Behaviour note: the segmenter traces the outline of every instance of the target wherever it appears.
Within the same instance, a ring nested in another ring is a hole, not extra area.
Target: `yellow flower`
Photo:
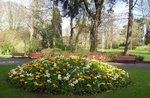
[[[53,62],[55,61],[55,58],[49,58],[50,61]]]
[[[58,74],[53,74],[55,76]]]
[[[40,70],[44,70],[44,68],[42,67],[40,67]]]
[[[58,85],[54,84],[51,85],[55,88],[58,88]]]
[[[39,74],[38,76],[37,74],[35,78],[37,79],[40,78]]]
[[[98,87],[100,87],[100,85],[105,85],[105,83],[103,81],[102,83],[98,83]]]
[[[17,75],[16,77],[12,78],[15,80],[19,78]]]
[[[37,72],[35,73],[39,75],[40,73],[41,72]]]
[[[34,78],[28,78],[29,82],[30,81],[34,80]]]
[[[90,87],[91,87],[91,84],[88,84],[85,86]]]
[[[39,83],[38,86],[40,87],[44,85],[43,83]]]
[[[40,72],[44,71],[40,69]]]
[[[56,74],[62,73],[60,71],[56,71]]]
[[[81,77],[77,79],[79,80],[80,81],[86,80],[85,79]]]
[[[23,81],[24,83],[24,79],[23,79],[18,80],[22,83]]]
[[[95,75],[91,74],[89,75],[92,77]]]
[[[35,80],[34,85],[37,86],[38,86],[38,84]]]
[[[107,79],[107,76],[103,76],[103,79]]]
[[[66,72],[66,69],[63,69],[64,72]]]
[[[85,76],[85,79],[89,79],[88,80],[92,78],[89,76]]]
[[[107,85],[113,85],[111,83],[107,83]]]
[[[44,85],[45,84],[41,83],[34,82],[35,87],[36,86],[39,86],[40,87]]]
[[[52,71],[55,69],[53,67],[49,69]]]

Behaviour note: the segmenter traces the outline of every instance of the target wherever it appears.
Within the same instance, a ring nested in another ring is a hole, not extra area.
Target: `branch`
[[[89,15],[89,16],[93,17],[94,15],[93,14],[88,7],[86,0],[83,0],[84,5],[86,10]]]
[[[134,4],[131,8],[132,10],[136,4],[138,0],[136,0]]]

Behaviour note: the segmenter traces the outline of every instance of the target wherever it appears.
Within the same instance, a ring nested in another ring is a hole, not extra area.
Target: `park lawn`
[[[13,56],[11,55],[6,55],[0,54],[0,57],[3,58],[9,58]]]
[[[150,53],[147,51],[133,50],[129,50],[129,54],[139,56],[143,56],[144,57],[144,61],[150,61]],[[105,52],[110,53],[121,53],[119,54],[123,53],[123,50],[119,49],[115,49],[109,50],[111,49],[105,49]]]
[[[132,70],[128,70],[126,71],[130,73],[129,74],[132,80],[132,83],[126,88],[124,88],[116,90],[110,92],[106,92],[95,95],[90,96],[86,96],[68,95],[58,95],[56,96],[48,94],[41,94],[31,93],[18,88],[16,88],[7,83],[6,79],[7,75],[7,74],[10,70],[11,69],[15,67],[16,66],[0,66],[0,98],[150,98],[150,93],[149,95],[150,89],[150,80],[149,75],[150,77],[150,71]]]
[[[144,57],[144,61],[150,61],[150,53],[147,51],[140,51],[136,50],[132,50],[130,51],[129,52],[129,53],[135,55],[139,56],[143,56]]]

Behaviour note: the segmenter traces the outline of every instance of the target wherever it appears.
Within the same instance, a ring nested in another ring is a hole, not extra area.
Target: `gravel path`
[[[17,65],[15,64],[20,65],[26,62],[32,61],[34,59],[26,58],[0,58],[0,66],[7,65]]]
[[[125,69],[136,70],[150,70],[150,63],[118,63],[110,62],[106,62],[106,63],[117,66],[119,68]],[[26,62],[32,61],[34,59],[24,58],[0,58],[0,66],[2,66],[6,65],[4,66],[9,65],[17,65],[15,64],[20,65]]]
[[[125,69],[136,70],[150,70],[150,63],[117,63],[111,62],[107,62],[108,64],[115,65],[119,68]]]

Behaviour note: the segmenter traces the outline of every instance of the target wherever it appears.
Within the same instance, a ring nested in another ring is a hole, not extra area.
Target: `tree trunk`
[[[81,32],[80,30],[77,34],[75,41],[75,50],[77,50],[78,46],[79,36],[81,33]]]
[[[131,43],[132,30],[133,16],[133,0],[129,0],[129,8],[128,21],[128,26],[127,31],[126,42],[123,55],[127,55],[128,53],[129,46]]]
[[[84,5],[87,12],[91,18],[93,23],[92,26],[92,28],[90,34],[91,41],[90,45],[91,43],[90,47],[90,51],[92,52],[96,51],[97,45],[98,30],[98,26],[100,25],[101,17],[101,12],[103,7],[104,1],[105,0],[92,0],[94,1],[95,9],[95,13],[93,13],[93,10],[91,11],[88,6],[87,1],[88,0],[83,0]]]
[[[96,51],[97,46],[97,42],[98,32],[98,28],[99,24],[98,26],[99,22],[99,19],[96,18],[94,21],[94,23],[92,29],[90,33],[90,37],[91,41],[90,50],[92,52]]]
[[[73,23],[73,19],[71,17],[70,24],[70,30],[71,28],[70,32],[69,43],[70,50],[73,51],[73,36],[74,30]]]

